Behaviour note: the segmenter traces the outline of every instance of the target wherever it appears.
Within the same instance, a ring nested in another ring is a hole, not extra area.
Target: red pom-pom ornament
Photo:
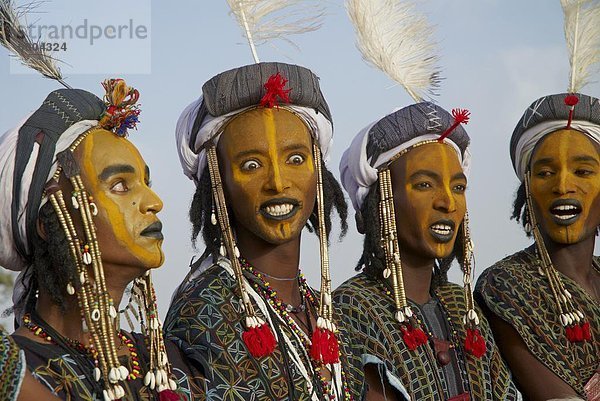
[[[286,103],[290,103],[289,95],[290,89],[283,89],[288,81],[288,80],[282,77],[279,72],[270,76],[264,86],[266,90],[265,94],[262,98],[260,102],[260,106],[268,108],[272,108],[278,105],[278,97],[281,102]]]
[[[181,396],[175,392],[169,389],[167,389],[160,392],[159,393],[159,400],[162,401],[187,401],[186,397],[182,395]]]
[[[242,338],[252,356],[256,358],[260,358],[271,354],[274,350],[277,343],[273,333],[267,323],[262,323],[262,324],[252,327],[247,328],[242,334]]]
[[[326,364],[333,364],[339,362],[339,345],[335,333],[327,329],[319,328],[317,327],[312,334],[311,343],[312,341],[310,352],[311,357],[316,361]]]
[[[460,124],[468,124],[470,117],[470,111],[466,109],[456,108],[452,110],[452,114],[454,121],[452,125],[438,138],[438,142],[442,143],[444,139],[450,135]]]
[[[467,328],[466,331],[467,331],[464,345],[465,351],[478,358],[483,357],[487,350],[485,340],[478,329]]]

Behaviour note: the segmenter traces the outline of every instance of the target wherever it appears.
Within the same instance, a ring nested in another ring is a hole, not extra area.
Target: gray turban
[[[227,123],[234,117],[259,105],[266,91],[264,85],[271,76],[278,73],[287,81],[284,89],[289,89],[289,103],[281,104],[277,107],[291,111],[304,121],[312,135],[318,142],[324,158],[327,159],[333,133],[331,113],[319,86],[319,78],[310,70],[300,66],[273,62],[268,62],[244,66],[218,74],[203,85],[201,97],[190,104],[182,113],[177,123],[176,136],[179,157],[185,174],[191,179],[198,181],[206,165],[204,145],[210,140],[217,141]]]
[[[40,107],[21,124],[8,132],[0,139],[0,180],[2,184],[0,191],[0,213],[2,217],[0,224],[0,265],[12,270],[21,270],[32,258],[32,240],[37,231],[38,211],[42,204],[42,196],[46,183],[56,170],[56,154],[68,148],[78,135],[86,131],[78,129],[68,131],[73,125],[87,120],[89,124],[79,124],[76,128],[91,127],[105,111],[105,105],[99,98],[88,92],[77,89],[62,89],[51,92]],[[67,131],[71,135],[63,136]]]
[[[422,102],[405,107],[390,114],[370,124],[359,132],[343,155],[340,164],[340,171],[342,183],[349,195],[356,211],[360,212],[363,202],[371,187],[378,179],[377,173],[379,168],[383,166],[399,153],[421,142],[438,139],[455,121],[451,114],[436,104],[429,102]],[[462,125],[458,125],[444,141],[455,149],[464,171],[468,175],[471,158],[469,148],[470,139]]]
[[[13,301],[17,320],[21,317],[29,280],[32,274],[33,240],[37,232],[37,222],[39,210],[43,203],[42,195],[46,184],[57,170],[56,155],[69,148],[80,135],[96,125],[105,111],[105,104],[94,95],[86,91],[75,89],[62,89],[51,92],[39,108],[0,138],[0,217],[0,266],[16,271],[21,271],[13,293]]]
[[[541,97],[530,105],[521,118],[513,132],[510,144],[510,153],[514,169],[521,182],[528,168],[531,156],[537,143],[546,135],[566,128],[571,107],[565,104],[565,98],[570,94],[562,93]],[[580,100],[574,107],[571,128],[587,135],[596,143],[600,143],[600,104],[598,99],[584,94],[574,94]]]

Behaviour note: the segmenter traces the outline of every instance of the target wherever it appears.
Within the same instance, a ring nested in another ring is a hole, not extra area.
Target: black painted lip
[[[164,239],[164,236],[162,232],[162,224],[160,221],[156,221],[144,229],[140,234],[141,236],[159,239]]]
[[[281,221],[286,220],[294,216],[300,209],[300,203],[298,200],[290,198],[276,198],[267,201],[261,204],[259,211],[260,214],[264,217],[271,220]],[[284,215],[278,216],[274,216],[266,212],[266,207],[270,206],[281,205],[283,204],[289,204],[293,205],[292,210],[288,213]]]
[[[583,208],[580,201],[573,199],[557,199],[551,203],[549,210],[550,215],[552,219],[557,225],[566,226],[570,225],[576,222],[580,218]],[[567,219],[560,219],[555,212],[554,209],[559,206],[563,206],[564,205],[568,205],[576,207],[576,210],[571,211],[563,214],[574,214],[574,217]]]
[[[436,221],[429,226],[429,231],[436,241],[442,243],[446,243],[450,242],[453,238],[456,225],[454,221],[446,219]],[[452,231],[447,235],[442,235],[438,233],[433,230],[433,225],[441,224],[450,226]]]

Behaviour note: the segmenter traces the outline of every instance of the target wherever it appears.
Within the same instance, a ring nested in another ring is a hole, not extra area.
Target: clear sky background
[[[68,45],[68,51],[54,53],[68,63],[61,68],[70,85],[102,95],[101,81],[108,77],[121,76],[141,92],[142,111],[140,128],[129,137],[138,146],[150,167],[154,188],[164,201],[164,209],[159,215],[164,224],[166,263],[155,274],[160,311],[164,317],[172,293],[188,270],[190,259],[196,253],[190,243],[191,230],[187,215],[194,187],[182,173],[175,148],[174,131],[176,122],[182,109],[199,96],[204,82],[219,72],[252,62],[251,54],[224,0],[174,1],[93,1],[57,0],[42,4],[28,22],[40,25],[82,25],[88,20],[88,38],[46,39]],[[539,96],[566,91],[569,71],[560,3],[556,0],[433,0],[419,2],[419,9],[427,13],[435,28],[444,79],[437,102],[444,108],[468,108],[473,114],[466,128],[472,139],[473,166],[467,196],[476,251],[476,274],[498,260],[525,247],[529,242],[518,225],[509,220],[512,202],[518,183],[511,166],[508,147],[512,130],[526,108]],[[292,38],[301,51],[281,42],[259,46],[260,61],[284,61],[308,67],[321,78],[321,86],[333,113],[335,132],[329,167],[337,177],[340,157],[356,133],[367,124],[399,107],[412,103],[411,98],[380,71],[364,63],[354,44],[354,32],[341,0],[321,1],[327,11],[321,30]],[[57,83],[25,71],[12,62],[4,49],[0,49],[0,133],[15,125],[21,118],[38,107],[49,92],[60,87]],[[362,247],[362,237],[357,233],[351,216],[349,233],[342,243],[332,240],[331,253],[333,285],[337,286],[352,275]],[[131,19],[134,27],[144,25],[147,29],[146,37],[132,39],[124,33],[120,39],[99,38],[90,46],[91,26],[128,25]],[[313,286],[318,286],[319,270],[317,238],[305,231],[303,238],[301,266]],[[599,96],[600,86],[596,83],[583,89],[588,95]],[[457,266],[450,273],[451,281],[460,282],[461,275]]]

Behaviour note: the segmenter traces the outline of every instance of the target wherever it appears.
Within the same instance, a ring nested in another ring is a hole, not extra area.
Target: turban
[[[62,89],[51,92],[39,108],[13,129],[8,131],[0,140],[0,206],[0,266],[13,270],[22,270],[32,259],[32,240],[37,232],[38,211],[42,204],[42,195],[46,184],[57,169],[56,155],[69,147],[78,136],[97,124],[98,120],[105,110],[105,104],[94,95],[86,91],[75,89]]]
[[[422,102],[405,107],[385,116],[363,128],[353,140],[349,148],[344,152],[340,164],[340,172],[342,184],[348,193],[356,211],[360,212],[364,200],[368,193],[370,188],[378,179],[378,169],[386,164],[397,154],[422,142],[437,139],[455,122],[454,117],[444,109],[431,102]],[[468,175],[470,164],[469,137],[462,126],[458,125],[443,142],[453,147],[456,152],[464,172]]]
[[[311,134],[317,141],[325,160],[327,160],[332,139],[333,128],[330,110],[320,89],[318,77],[309,70],[301,66],[272,62],[267,62],[244,66],[218,74],[203,85],[201,97],[190,104],[182,113],[177,123],[176,132],[177,149],[184,174],[195,181],[199,180],[206,166],[206,157],[204,145],[211,140],[217,142],[226,124],[234,117],[259,105],[266,91],[265,84],[270,77],[278,73],[287,80],[286,87],[289,91],[289,102],[277,106],[295,114],[306,124]]]
[[[0,138],[0,237],[0,266],[16,271],[22,271],[16,283],[13,295],[16,317],[21,313],[29,281],[32,274],[31,263],[33,256],[32,242],[37,232],[38,211],[43,204],[42,197],[45,185],[57,170],[56,155],[65,150],[83,133],[96,125],[106,109],[103,101],[91,93],[78,89],[60,89],[50,93],[39,108]]]
[[[541,97],[532,103],[522,116],[512,134],[510,145],[510,154],[514,169],[521,182],[529,166],[530,159],[537,143],[546,135],[566,128],[569,118],[570,106],[565,104],[565,99],[569,94],[564,93]],[[589,137],[596,143],[600,143],[600,103],[598,99],[584,94],[574,94],[579,99],[578,103],[574,106],[571,125],[571,129],[581,132]]]

